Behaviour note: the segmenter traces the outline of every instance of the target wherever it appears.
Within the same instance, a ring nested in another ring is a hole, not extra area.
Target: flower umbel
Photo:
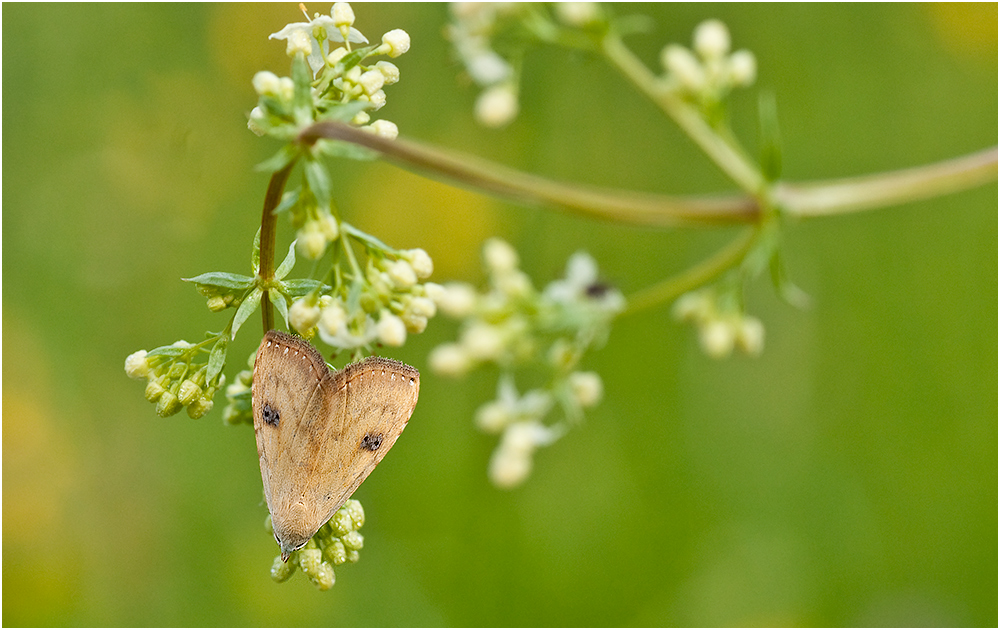
[[[604,389],[597,373],[576,370],[585,352],[604,343],[614,319],[626,306],[620,291],[600,281],[595,260],[583,251],[570,256],[565,277],[549,284],[543,291],[537,291],[526,274],[519,269],[519,257],[511,245],[496,237],[483,244],[483,257],[490,287],[481,293],[465,283],[427,284],[426,292],[443,314],[463,321],[457,341],[436,347],[428,358],[432,370],[447,376],[460,376],[485,363],[495,363],[502,371],[495,399],[480,406],[474,420],[481,431],[501,437],[490,463],[489,476],[496,486],[509,489],[524,482],[531,471],[533,454],[537,448],[550,445],[583,417],[583,409],[597,405]],[[543,385],[520,395],[515,387],[515,375],[523,367],[541,368],[546,376]],[[551,413],[558,406],[562,418],[552,420]]]

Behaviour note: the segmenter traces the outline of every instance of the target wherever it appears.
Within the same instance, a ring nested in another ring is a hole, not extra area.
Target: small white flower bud
[[[318,221],[320,230],[328,241],[333,241],[337,239],[339,235],[339,224],[333,215],[323,213],[319,217]]]
[[[254,107],[251,111],[248,120],[247,126],[250,131],[259,137],[265,136],[268,124],[266,116],[260,107]]]
[[[473,52],[465,61],[467,71],[475,83],[482,86],[491,86],[507,80],[512,74],[513,70],[509,63],[494,51],[487,48]]]
[[[202,393],[201,387],[193,381],[189,379],[185,379],[181,384],[178,393],[178,400],[181,405],[187,406],[196,400]]]
[[[533,288],[530,279],[527,274],[520,270],[513,271],[501,274],[496,278],[497,287],[505,294],[514,298],[521,298],[526,297],[531,294]]]
[[[699,330],[699,340],[703,349],[710,357],[718,359],[724,358],[732,352],[735,342],[735,331],[729,321],[716,319],[705,323]]]
[[[366,111],[361,111],[356,114],[351,120],[352,125],[360,126],[367,125],[370,121],[370,116]]]
[[[426,297],[417,297],[412,299],[409,305],[409,311],[415,315],[428,318],[436,316],[436,307],[434,302],[430,299]]]
[[[335,336],[343,329],[347,322],[346,313],[342,306],[337,301],[323,308],[320,317],[318,324],[324,332],[330,336]]]
[[[603,393],[603,384],[599,375],[595,372],[573,372],[569,377],[569,385],[579,405],[584,408],[595,406],[601,400]]]
[[[360,81],[362,73],[363,72],[360,66],[354,66],[344,74],[344,79],[357,85]]]
[[[312,51],[312,45],[310,37],[305,31],[297,30],[290,34],[287,39],[286,54],[290,57],[294,57],[299,53],[308,56]]]
[[[580,27],[584,27],[596,21],[600,18],[600,12],[597,2],[558,2],[554,7],[556,15],[561,22],[569,26]]]
[[[387,311],[382,311],[376,326],[376,333],[380,342],[385,345],[398,347],[405,344],[407,331],[404,322],[397,316]]]
[[[498,274],[511,271],[517,268],[519,261],[518,255],[514,248],[508,243],[502,239],[494,237],[489,239],[484,243],[483,250],[483,257],[487,267],[491,271]]]
[[[512,488],[524,482],[529,475],[532,467],[531,457],[522,453],[509,450],[501,446],[496,449],[491,457],[488,471],[488,475],[492,483],[499,488],[506,489]]]
[[[376,63],[375,67],[383,76],[385,85],[391,85],[397,83],[400,77],[400,72],[398,67],[394,64],[383,60]]]
[[[385,82],[384,74],[377,70],[368,70],[360,75],[358,79],[358,83],[362,88],[366,94],[370,96],[382,88]]]
[[[742,49],[733,53],[729,59],[729,70],[730,78],[734,85],[739,86],[749,86],[753,84],[756,78],[756,60],[754,54],[748,50]]]
[[[471,361],[467,354],[460,345],[453,343],[449,343],[438,346],[432,350],[428,358],[428,363],[433,371],[442,375],[458,377],[464,375],[471,367]]]
[[[693,38],[694,42],[694,49],[705,59],[720,59],[729,52],[731,43],[728,29],[724,23],[716,19],[712,19],[701,22],[695,29]]]
[[[504,339],[502,333],[497,327],[478,321],[462,333],[460,342],[463,348],[472,359],[482,361],[494,360],[500,356],[504,347]]]
[[[373,106],[373,110],[377,111],[385,106],[386,100],[386,96],[384,90],[380,89],[371,95],[366,98]]]
[[[393,29],[382,36],[383,47],[388,46],[388,51],[379,51],[386,52],[392,58],[397,57],[407,52],[410,47],[410,37],[403,29]]]
[[[128,378],[139,379],[147,377],[150,368],[147,358],[147,351],[141,350],[127,356],[125,363],[125,370]]]
[[[488,88],[478,96],[475,105],[474,114],[477,121],[484,126],[491,128],[499,128],[511,122],[517,115],[519,111],[518,97],[513,88],[505,84]]]
[[[339,47],[332,50],[327,56],[327,63],[332,67],[338,63],[347,55],[349,51],[344,47]]]
[[[327,240],[320,225],[315,221],[309,221],[298,231],[297,238],[297,250],[305,257],[312,260],[316,260],[322,257],[325,251],[327,244]]]
[[[306,298],[298,298],[291,306],[288,311],[289,325],[298,332],[302,334],[314,327],[320,319],[321,313],[319,306],[314,303],[309,303]]]
[[[714,309],[714,305],[708,293],[704,291],[692,291],[682,295],[675,301],[672,311],[675,318],[680,321],[703,321],[711,315]]]
[[[418,278],[424,279],[430,277],[433,272],[433,261],[424,249],[418,248],[409,250],[405,253]]]
[[[294,81],[289,77],[282,77],[279,81],[279,89],[277,95],[281,101],[289,102],[292,100],[294,93]]]
[[[372,131],[378,136],[390,139],[395,139],[398,135],[398,127],[390,121],[386,120],[377,120],[365,128]]]
[[[207,398],[198,398],[187,406],[187,412],[190,418],[195,419],[199,419],[209,413],[214,406],[214,401]]]
[[[507,424],[514,419],[508,407],[497,401],[491,401],[480,406],[477,410],[475,416],[475,421],[478,428],[485,433],[494,434],[499,433]]]
[[[437,304],[443,313],[452,318],[459,319],[469,316],[475,311],[477,297],[475,289],[467,283],[451,282],[442,287],[443,293],[438,297],[428,294]],[[429,282],[425,287],[431,286]]]
[[[763,323],[758,318],[750,316],[745,316],[740,321],[736,329],[736,342],[738,346],[751,356],[759,356],[763,350],[765,331]]]
[[[280,89],[280,80],[278,76],[271,72],[267,71],[260,71],[255,74],[252,80],[252,83],[257,94],[261,96],[266,95],[276,96]]]
[[[680,45],[672,44],[666,47],[661,54],[661,61],[672,77],[677,80],[681,87],[693,92],[701,91],[706,82],[704,70],[699,62],[689,50]]]
[[[418,280],[416,274],[410,263],[405,260],[400,259],[393,262],[387,270],[389,277],[395,288],[402,290],[406,290],[414,286]]]
[[[348,26],[346,27],[352,26],[355,20],[355,15],[349,3],[343,2],[338,2],[333,5],[331,13],[335,26],[339,27]]]
[[[428,323],[428,317],[417,315],[411,312],[403,313],[402,319],[408,333],[418,334],[425,331]]]

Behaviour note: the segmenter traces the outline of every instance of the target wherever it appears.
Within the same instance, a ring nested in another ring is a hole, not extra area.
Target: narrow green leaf
[[[315,279],[290,279],[281,283],[284,289],[284,293],[290,297],[294,298],[301,297],[317,289],[321,292],[329,291],[332,288]]]
[[[309,159],[304,162],[303,168],[306,179],[310,189],[318,204],[323,207],[329,208],[331,196],[331,183],[328,171],[325,166],[320,160],[314,159]]]
[[[253,243],[251,257],[251,265],[254,273],[256,274],[259,272],[260,250],[261,228],[258,228]]]
[[[388,253],[396,253],[395,248],[390,247],[375,237],[368,234],[345,222],[341,222],[341,230],[345,233],[363,242],[370,247],[384,251]]]
[[[762,173],[767,181],[774,182],[780,177],[782,166],[781,144],[777,113],[776,99],[774,93],[769,91],[761,91],[758,105],[761,140],[760,159]]]
[[[255,287],[243,300],[235,315],[233,320],[231,338],[234,339],[239,329],[242,325],[259,307],[262,295],[261,288]]]
[[[206,375],[206,382],[212,382],[224,367],[229,341],[228,337],[220,335],[217,341],[212,348],[209,358]]]
[[[286,144],[276,154],[255,166],[255,170],[265,172],[276,172],[284,168],[298,157],[299,150],[296,144]]]
[[[343,57],[338,63],[343,65],[345,72],[357,65],[367,57],[371,52],[377,48],[380,44],[376,44],[361,48],[357,48]]]
[[[295,246],[297,241],[291,241],[287,255],[275,271],[274,276],[275,279],[280,280],[284,278],[291,270],[294,266],[296,261],[295,254]]]
[[[275,306],[281,315],[285,323],[286,328],[289,327],[288,320],[288,307],[286,298],[278,289],[269,289],[269,296],[271,301]]]
[[[797,308],[804,309],[808,308],[811,304],[811,297],[804,291],[789,280],[780,251],[775,250],[770,262],[770,268],[772,281],[779,296],[789,304]]]
[[[347,142],[325,139],[321,139],[316,142],[315,147],[322,155],[333,158],[337,158],[350,159],[358,161],[371,161],[377,159],[380,154],[374,150]]]
[[[189,348],[180,348],[173,345],[168,346],[162,346],[148,352],[146,356],[170,356],[174,357],[179,356]]]
[[[318,116],[318,120],[328,120],[344,122],[348,122],[354,118],[358,113],[372,107],[372,103],[365,101],[353,101],[348,103],[331,102],[323,112]]]
[[[254,282],[254,278],[238,274],[223,272],[207,272],[192,278],[182,278],[182,281],[195,283],[202,285],[232,289],[248,289]]]
[[[297,187],[295,190],[285,192],[283,195],[281,200],[278,205],[273,211],[272,213],[276,215],[288,211],[298,203],[300,198],[300,191]]]
[[[308,113],[311,112],[312,104],[311,92],[312,72],[304,56],[296,55],[292,65],[292,78],[294,85],[292,104],[293,110],[303,110]]]

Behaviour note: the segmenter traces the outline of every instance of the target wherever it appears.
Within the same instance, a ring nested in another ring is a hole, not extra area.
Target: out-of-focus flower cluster
[[[204,354],[209,354],[208,346],[219,341],[215,336],[197,345],[180,340],[168,346],[161,347],[149,352],[142,350],[133,353],[126,358],[125,369],[127,376],[134,379],[146,379],[145,399],[156,405],[156,413],[162,417],[172,416],[185,408],[192,419],[201,418],[212,409],[214,395],[225,383],[225,378],[221,371],[221,365],[215,367],[210,360],[203,363],[196,362]]]
[[[676,90],[684,97],[696,102],[706,108],[711,108],[720,103],[733,88],[751,86],[756,78],[756,59],[751,51],[743,49],[732,52],[730,34],[725,24],[714,18],[698,24],[693,33],[693,50],[678,44],[669,44],[660,53],[661,62],[666,71],[665,80],[670,89]]]
[[[385,55],[393,59],[408,51],[410,44],[409,34],[399,29],[391,30],[382,36],[381,44],[355,47],[351,44],[368,44],[368,39],[354,26],[355,16],[349,3],[335,3],[329,15],[316,14],[308,21],[289,24],[279,31],[270,35],[271,39],[286,40],[288,55],[302,64],[303,72],[296,74],[294,63],[292,77],[280,77],[269,71],[257,72],[252,81],[259,98],[258,104],[250,113],[248,127],[257,135],[270,135],[286,140],[293,138],[303,127],[321,120],[345,120],[383,136],[394,138],[398,132],[395,124],[385,120],[371,122],[369,111],[376,111],[385,105],[386,95],[383,88],[399,81],[399,68],[389,61],[366,62],[372,57]]]
[[[691,322],[697,327],[702,348],[708,356],[719,359],[727,357],[737,348],[749,355],[758,356],[763,350],[765,330],[763,324],[758,318],[745,314],[738,304],[729,293],[720,293],[712,286],[687,293],[679,297],[674,304],[673,313],[677,320]]]
[[[319,590],[327,590],[335,584],[334,566],[338,566],[347,562],[354,563],[358,561],[364,541],[362,536],[357,530],[363,526],[365,515],[361,503],[353,499],[347,501],[326,524],[325,523],[303,548],[293,552],[286,563],[279,555],[275,557],[271,570],[271,576],[277,582],[285,582],[299,567]],[[264,521],[268,531],[273,533],[270,516]]]
[[[537,41],[553,42],[563,40],[573,40],[570,45],[579,45],[580,32],[598,32],[605,24],[605,17],[598,4],[591,2],[545,3],[491,3],[457,2],[451,4],[452,20],[446,33],[469,77],[482,90],[475,103],[475,117],[480,124],[489,127],[501,127],[512,121],[519,112],[518,92],[520,60],[528,44]]]
[[[481,406],[476,413],[476,425],[484,432],[500,436],[489,466],[489,475],[494,484],[505,489],[522,483],[530,473],[534,450],[552,443],[564,434],[570,423],[580,420],[584,409],[598,404],[604,391],[599,374],[577,369],[586,351],[605,342],[614,317],[623,310],[626,302],[619,291],[599,281],[596,263],[587,253],[579,252],[569,258],[565,276],[538,291],[520,267],[517,253],[507,242],[494,238],[484,243],[483,256],[490,286],[482,293],[467,283],[426,284],[426,292],[443,314],[462,321],[458,339],[435,348],[428,359],[432,370],[445,375],[460,377],[475,367],[490,363],[498,365],[503,374],[498,384],[496,399]],[[513,377],[520,366],[543,371],[545,384],[519,395]],[[548,419],[556,406],[563,412],[558,420]]]

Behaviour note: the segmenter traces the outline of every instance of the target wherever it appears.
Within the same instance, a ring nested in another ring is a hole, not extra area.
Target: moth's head
[[[316,531],[309,531],[304,506],[300,503],[294,503],[291,508],[280,514],[272,514],[272,524],[275,538],[281,549],[281,555],[283,562],[287,561],[292,552],[304,547]]]

